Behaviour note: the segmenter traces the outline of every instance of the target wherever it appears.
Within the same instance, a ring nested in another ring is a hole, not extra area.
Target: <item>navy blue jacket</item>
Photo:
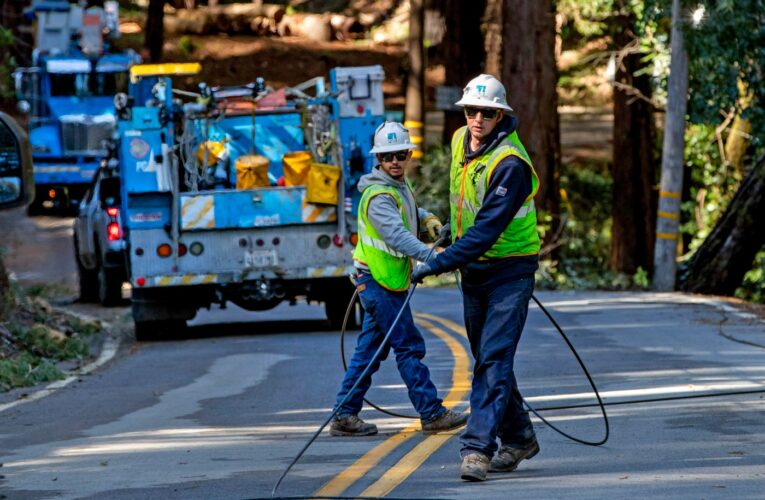
[[[483,203],[476,216],[475,223],[454,243],[444,251],[429,261],[434,274],[460,269],[464,281],[470,283],[486,282],[489,278],[505,280],[532,277],[538,267],[538,255],[482,260],[477,259],[487,252],[507,227],[525,200],[532,192],[531,170],[525,162],[516,156],[509,156],[500,162],[493,172]],[[463,167],[473,159],[482,155],[495,147],[507,136],[517,129],[518,119],[507,114],[477,151],[471,151],[469,129],[465,135]]]

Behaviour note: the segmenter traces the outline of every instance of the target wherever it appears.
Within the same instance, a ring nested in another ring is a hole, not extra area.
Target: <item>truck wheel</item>
[[[75,251],[75,258],[77,265],[80,294],[78,299],[82,302],[95,302],[99,300],[99,286],[98,271],[85,268],[80,261],[77,240],[74,241]]]
[[[187,328],[186,320],[174,320],[137,321],[135,321],[135,337],[137,341],[142,341],[165,340],[181,337]]]
[[[121,291],[122,285],[121,274],[118,270],[106,269],[103,265],[99,265],[97,278],[98,280],[98,299],[102,306],[111,307],[119,304],[122,300]]]
[[[336,298],[328,298],[325,304],[325,308],[327,316],[332,328],[338,330],[342,328],[345,316],[351,296],[347,296],[343,294]],[[358,330],[363,321],[363,309],[358,298],[354,301],[354,306],[348,319],[346,327],[349,330]]]

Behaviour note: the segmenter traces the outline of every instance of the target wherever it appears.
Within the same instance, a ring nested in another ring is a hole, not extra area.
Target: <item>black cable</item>
[[[557,322],[532,292],[532,298],[555,327],[574,355],[586,376],[591,386],[596,397],[603,416],[605,428],[605,434],[601,441],[589,441],[577,438],[563,431],[552,424],[538,413],[524,398],[523,404],[542,421],[552,429],[567,438],[579,443],[591,446],[599,446],[603,444],[608,440],[610,432],[609,422],[605,407],[598,390],[587,368],[573,345]]]
[[[348,321],[354,307],[357,295],[359,295],[358,290],[355,290],[346,312],[341,330],[340,341],[340,345],[341,357],[344,371],[347,371],[347,365],[344,346],[344,339]],[[395,417],[410,419],[420,419],[419,415],[410,415],[397,413],[393,411],[382,408],[365,398],[362,400],[368,405],[380,412]]]
[[[320,434],[326,426],[334,417],[342,406],[347,401],[375,363],[383,351],[387,346],[388,341],[393,331],[410,301],[413,294],[417,287],[417,283],[412,283],[412,287],[409,290],[403,304],[378,348],[363,371],[358,377],[354,385],[350,388],[342,401],[336,405],[330,415],[306,443],[284,471],[274,486],[271,493],[272,498],[276,498],[276,492],[281,483],[291,469]],[[437,246],[441,243],[442,239],[440,237],[433,245],[428,256],[427,261],[431,257]],[[317,498],[312,496],[311,498]]]

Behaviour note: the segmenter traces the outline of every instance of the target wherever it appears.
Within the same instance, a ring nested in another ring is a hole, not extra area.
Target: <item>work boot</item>
[[[490,466],[490,458],[483,454],[478,452],[474,452],[463,456],[460,471],[461,479],[465,481],[484,481]]]
[[[433,434],[458,428],[462,426],[467,422],[468,414],[464,413],[454,412],[446,408],[439,416],[430,422],[421,424],[423,433],[427,435]]]
[[[368,436],[377,434],[378,430],[375,424],[366,423],[356,415],[347,415],[349,416],[335,417],[333,420],[330,427],[330,435],[335,436]]]
[[[541,450],[537,441],[535,438],[523,448],[514,448],[509,446],[503,445],[495,457],[491,461],[491,472],[509,472],[516,469],[521,460],[526,459],[531,459]]]

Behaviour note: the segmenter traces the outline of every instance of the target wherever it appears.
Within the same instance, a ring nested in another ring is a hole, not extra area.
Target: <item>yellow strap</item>
[[[680,199],[681,196],[680,193],[675,192],[661,191],[660,192],[660,197],[669,198]]]
[[[657,238],[667,240],[677,240],[677,234],[667,233],[657,233]]]
[[[409,128],[422,128],[424,127],[424,123],[420,121],[410,120],[406,120],[404,123],[404,127]]]
[[[678,220],[679,219],[679,215],[678,214],[662,211],[658,211],[657,216],[661,217],[674,220]]]

